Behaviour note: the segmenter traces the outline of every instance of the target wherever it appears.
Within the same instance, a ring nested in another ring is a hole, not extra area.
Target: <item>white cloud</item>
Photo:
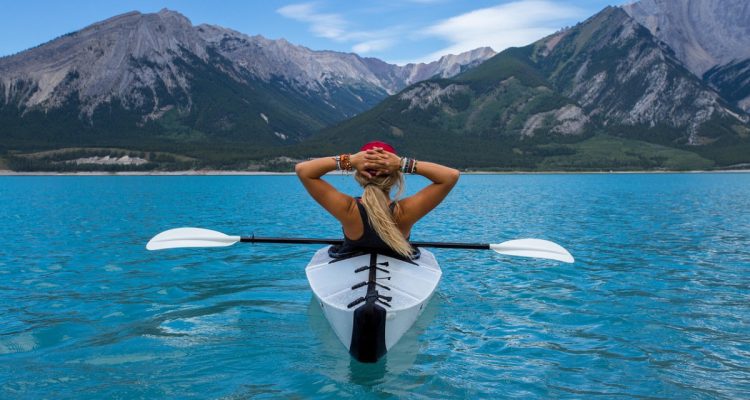
[[[393,46],[394,40],[390,38],[384,38],[382,39],[376,39],[362,42],[357,44],[352,47],[352,50],[356,53],[365,54],[384,50],[389,48]]]
[[[352,43],[352,51],[363,55],[385,51],[406,40],[413,41],[428,38],[438,38],[446,42],[445,47],[418,59],[406,60],[402,62],[429,62],[434,61],[447,54],[456,54],[489,45],[496,51],[501,51],[509,47],[526,45],[554,32],[566,25],[588,15],[585,10],[565,4],[558,4],[550,0],[519,0],[472,11],[440,21],[419,30],[406,26],[391,26],[376,30],[360,30],[352,29],[352,24],[341,13],[328,13],[320,10],[320,4],[313,2],[292,4],[276,9],[280,15],[309,25],[310,32],[316,36],[342,43]],[[438,2],[444,0],[408,0],[413,3],[425,3]]]
[[[527,45],[562,28],[567,21],[587,15],[584,10],[574,7],[543,0],[522,0],[492,7],[474,10],[439,22],[423,30],[419,35],[442,38],[450,44],[446,47],[422,58],[416,62],[427,62],[435,60],[446,54],[456,54],[474,49],[478,47],[489,46],[496,51],[501,51],[509,47]]]
[[[339,14],[325,13],[321,13],[316,11],[314,4],[310,3],[301,3],[284,6],[276,10],[278,13],[285,17],[310,24],[310,31],[317,36],[340,41],[346,40],[346,34],[345,30],[347,23]]]
[[[340,42],[357,42],[352,47],[352,51],[361,54],[365,54],[385,50],[391,47],[397,42],[394,38],[403,33],[403,28],[396,26],[379,30],[365,31],[349,31],[345,28],[351,25],[344,17],[339,14],[319,12],[315,3],[297,3],[278,8],[277,12],[285,17],[309,24],[310,31],[316,36],[334,40]]]

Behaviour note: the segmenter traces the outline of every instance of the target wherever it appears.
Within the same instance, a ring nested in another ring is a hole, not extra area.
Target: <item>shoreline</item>
[[[103,171],[58,172],[0,170],[0,176],[235,176],[261,176],[284,175],[294,175],[294,172],[249,171],[200,170],[172,171],[119,171],[115,172]]]
[[[247,171],[201,170],[171,171],[121,171],[117,172],[99,171],[64,172],[22,171],[0,170],[0,176],[275,176],[296,175],[292,172]],[[658,170],[618,171],[614,170],[608,171],[460,171],[466,175],[539,175],[548,174],[561,175],[584,174],[675,174],[750,173],[750,169],[739,169],[737,170],[689,170],[685,171],[669,170]]]

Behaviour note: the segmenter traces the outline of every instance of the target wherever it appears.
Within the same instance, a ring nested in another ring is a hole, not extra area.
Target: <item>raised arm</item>
[[[405,224],[412,225],[427,214],[438,205],[442,202],[458,181],[460,174],[458,170],[435,163],[423,161],[419,161],[416,174],[421,175],[433,182],[415,194],[400,201],[399,204],[402,209],[402,217]]]
[[[305,188],[311,196],[317,202],[338,220],[344,223],[349,215],[349,212],[354,205],[354,201],[352,197],[340,192],[327,182],[321,179],[322,176],[329,172],[336,170],[337,166],[334,157],[322,157],[298,163],[295,167],[295,172]],[[352,167],[359,170],[364,164],[365,151],[350,156]]]

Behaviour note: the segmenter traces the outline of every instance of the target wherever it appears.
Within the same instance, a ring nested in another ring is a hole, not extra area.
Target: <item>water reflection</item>
[[[311,330],[320,342],[320,351],[328,362],[325,366],[324,373],[335,381],[351,383],[362,386],[372,388],[398,376],[414,366],[420,351],[420,341],[425,340],[421,336],[427,328],[431,325],[439,311],[441,300],[439,296],[434,296],[425,308],[421,316],[392,349],[376,363],[363,363],[357,361],[349,355],[346,348],[338,338],[330,326],[314,296],[311,297],[308,307],[308,317]]]

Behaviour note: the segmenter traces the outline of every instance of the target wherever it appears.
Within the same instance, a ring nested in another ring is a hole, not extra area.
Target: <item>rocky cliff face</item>
[[[456,56],[449,56],[430,64],[397,66],[351,54],[328,51],[315,51],[281,40],[272,40],[210,25],[193,26],[187,18],[173,11],[163,10],[155,14],[128,13],[114,17],[12,56],[0,58],[0,116],[6,124],[23,127],[23,119],[42,117],[52,124],[56,110],[75,111],[82,121],[90,126],[116,111],[135,116],[135,131],[166,116],[169,120],[168,127],[158,123],[154,129],[166,131],[175,127],[202,135],[224,132],[232,135],[252,131],[276,140],[302,137],[324,126],[354,115],[373,106],[388,95],[415,81],[436,75],[451,76],[494,55],[490,49],[482,49]],[[218,104],[227,104],[225,112],[213,110]],[[252,114],[252,119],[238,116]],[[105,123],[99,130],[109,130]],[[71,129],[81,128],[70,124]]]
[[[684,138],[688,144],[705,144],[720,133],[701,129],[710,121],[724,119],[742,124],[748,119],[732,111],[719,95],[695,76],[687,72],[668,47],[664,45],[642,26],[620,9],[612,6],[576,27],[549,37],[537,44],[536,60],[551,81],[562,93],[578,102],[590,116],[597,119],[604,126],[618,125],[640,127],[646,130],[659,126],[686,134]]]
[[[750,2],[743,0],[642,0],[623,6],[623,9],[633,18],[648,29],[653,35],[673,49],[676,57],[692,72],[701,78],[706,71],[716,66],[727,64],[735,60],[750,59]]]
[[[750,59],[731,62],[725,65],[715,67],[711,69],[704,74],[704,79],[713,87],[722,94],[725,99],[735,104],[746,112],[750,114]]]
[[[695,75],[702,78],[735,106],[750,113],[750,82],[747,66],[750,61],[750,2],[743,0],[643,0],[623,6],[624,10],[674,51],[674,55]]]
[[[81,101],[83,114],[90,116],[99,104],[118,98],[128,107],[136,107],[144,104],[145,100],[161,84],[169,93],[189,92],[188,77],[177,68],[174,61],[187,52],[203,60],[207,59],[206,49],[195,34],[189,21],[179,14],[168,12],[146,15],[134,12],[121,15],[90,26],[83,30],[66,35],[53,41],[10,57],[0,58],[0,84],[3,89],[5,103],[15,102],[20,108],[42,107],[46,109],[57,108],[74,92]]]

